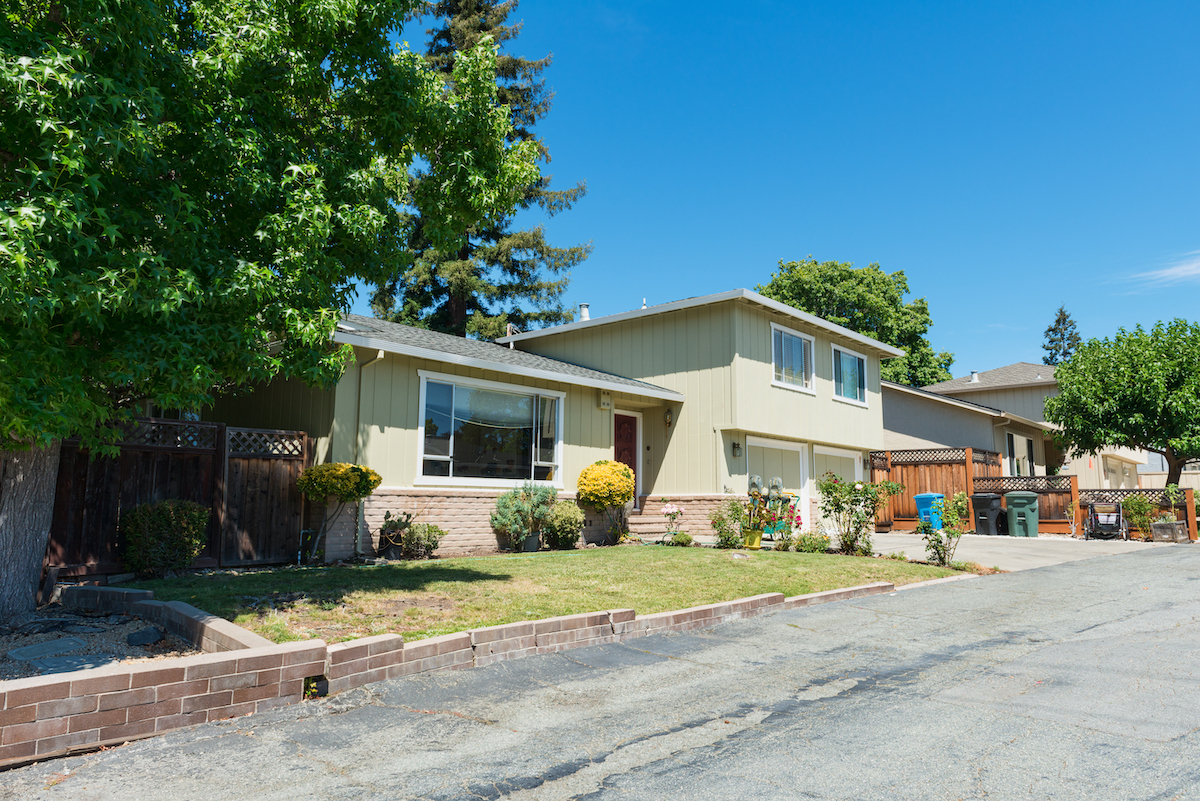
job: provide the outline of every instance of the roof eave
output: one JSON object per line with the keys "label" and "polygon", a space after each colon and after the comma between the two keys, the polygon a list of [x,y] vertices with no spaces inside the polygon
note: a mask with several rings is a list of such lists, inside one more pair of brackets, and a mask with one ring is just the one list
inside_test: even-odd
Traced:
{"label": "roof eave", "polygon": [[502,362],[454,354],[423,347],[402,344],[393,341],[339,331],[333,336],[333,341],[360,347],[419,358],[541,379],[572,385],[582,386],[682,403],[686,399],[683,394],[663,388],[648,386],[633,386],[617,382],[572,375],[536,368],[506,364]]}

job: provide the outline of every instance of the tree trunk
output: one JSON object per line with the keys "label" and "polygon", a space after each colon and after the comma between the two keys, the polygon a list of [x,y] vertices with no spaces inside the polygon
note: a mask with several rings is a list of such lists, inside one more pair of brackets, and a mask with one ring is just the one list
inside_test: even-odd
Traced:
{"label": "tree trunk", "polygon": [[51,528],[61,445],[57,441],[46,447],[20,451],[0,451],[0,566],[0,620],[6,620],[35,608],[35,597]]}
{"label": "tree trunk", "polygon": [[1166,480],[1167,485],[1173,484],[1178,485],[1181,478],[1181,473],[1188,459],[1177,457],[1173,449],[1169,447],[1163,455],[1167,464],[1168,472]]}

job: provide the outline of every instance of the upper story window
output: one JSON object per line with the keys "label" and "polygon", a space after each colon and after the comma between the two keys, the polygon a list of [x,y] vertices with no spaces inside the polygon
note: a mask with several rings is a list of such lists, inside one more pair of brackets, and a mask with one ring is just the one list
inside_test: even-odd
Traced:
{"label": "upper story window", "polygon": [[835,398],[866,405],[867,401],[866,386],[866,358],[862,355],[834,345],[833,352]]}
{"label": "upper story window", "polygon": [[772,323],[772,354],[774,369],[773,384],[781,387],[813,392],[813,338]]}
{"label": "upper story window", "polygon": [[529,480],[559,483],[561,459],[561,416],[562,393],[458,377],[421,373],[421,424],[419,429],[421,477],[430,483],[449,483],[483,486],[504,486]]}

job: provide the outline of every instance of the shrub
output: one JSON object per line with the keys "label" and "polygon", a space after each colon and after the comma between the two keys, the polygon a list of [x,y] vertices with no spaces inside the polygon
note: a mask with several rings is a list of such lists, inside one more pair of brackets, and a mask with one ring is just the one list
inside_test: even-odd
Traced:
{"label": "shrub", "polygon": [[342,503],[351,503],[356,502],[370,495],[381,482],[381,476],[371,468],[345,463],[329,463],[311,466],[305,470],[297,481],[297,487],[304,495],[313,500],[323,501],[330,496],[334,496]]}
{"label": "shrub", "polygon": [[511,551],[521,551],[527,537],[538,537],[549,517],[557,497],[555,489],[549,486],[532,484],[527,482],[519,488],[508,491],[498,497],[496,507],[490,518],[493,528],[508,539]]}
{"label": "shrub", "polygon": [[709,516],[711,526],[716,535],[715,547],[725,549],[741,548],[744,544],[744,536],[742,532],[742,526],[747,522],[747,512],[745,504],[738,498],[731,497],[724,500]]}
{"label": "shrub", "polygon": [[821,532],[802,532],[795,542],[795,549],[797,552],[812,553],[826,553],[830,547],[831,541],[829,536]]}
{"label": "shrub", "polygon": [[836,527],[840,542],[840,550],[845,554],[870,556],[873,551],[870,534],[874,526],[874,518],[881,504],[889,497],[903,491],[903,486],[895,482],[885,481],[878,484],[845,481],[830,471],[817,481],[822,514],[830,519]]}
{"label": "shrub", "polygon": [[413,524],[415,517],[412,513],[404,512],[393,518],[390,511],[385,511],[384,520],[379,529],[379,540],[378,551],[379,555],[394,559],[398,555],[403,556],[403,534]]}
{"label": "shrub", "polygon": [[556,503],[551,510],[544,527],[545,538],[549,547],[556,550],[566,550],[575,549],[584,526],[584,512],[573,502],[564,500]]}
{"label": "shrub", "polygon": [[402,552],[405,559],[427,559],[432,557],[440,541],[447,533],[436,525],[425,523],[410,524],[401,534]]}
{"label": "shrub", "polygon": [[693,538],[686,532],[680,531],[676,531],[672,533],[669,543],[670,546],[687,547],[693,545]]}
{"label": "shrub", "polygon": [[206,530],[211,510],[199,504],[184,500],[167,500],[156,503],[140,505],[120,516],[120,529],[125,541],[123,559],[126,566],[140,575],[160,578],[189,567],[203,549],[207,539]]}
{"label": "shrub", "polygon": [[963,533],[945,528],[937,531],[929,521],[922,521],[918,524],[917,531],[926,543],[927,558],[934,564],[940,566],[950,566],[956,549]]}
{"label": "shrub", "polygon": [[1150,526],[1153,507],[1148,498],[1142,494],[1134,494],[1122,499],[1121,505],[1129,523],[1136,527],[1144,540],[1149,541],[1152,537]]}
{"label": "shrub", "polygon": [[578,502],[595,508],[604,512],[609,522],[609,532],[615,540],[623,540],[625,532],[624,507],[634,496],[636,486],[633,471],[624,463],[607,460],[599,460],[581,471],[577,484],[577,496]]}
{"label": "shrub", "polygon": [[356,504],[362,499],[370,495],[381,482],[381,476],[371,468],[345,463],[327,463],[306,468],[297,481],[297,487],[308,499],[323,502],[332,495],[339,503],[331,515],[326,508],[321,525],[308,544],[307,561],[315,561],[323,551],[321,543],[332,521],[339,516],[346,504]]}
{"label": "shrub", "polygon": [[795,536],[790,528],[786,528],[775,533],[772,546],[773,550],[787,552],[795,547]]}
{"label": "shrub", "polygon": [[944,529],[948,530],[959,531],[963,521],[970,519],[970,515],[967,494],[963,491],[959,491],[948,500],[936,501]]}

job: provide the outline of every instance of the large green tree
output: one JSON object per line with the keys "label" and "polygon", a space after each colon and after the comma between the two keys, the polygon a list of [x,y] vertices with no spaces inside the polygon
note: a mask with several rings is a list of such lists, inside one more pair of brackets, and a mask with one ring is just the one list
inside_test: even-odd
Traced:
{"label": "large green tree", "polygon": [[[395,42],[418,0],[359,0],[300,4],[278,0],[21,0],[6,8],[0,39],[0,559],[0,618],[30,607],[46,544],[60,439],[74,435],[102,450],[123,421],[146,404],[189,410],[209,403],[215,388],[286,375],[325,385],[338,378],[348,356],[329,342],[356,280],[378,281],[410,262],[411,208],[420,213],[425,237],[451,251],[465,230],[505,216],[537,174],[535,146],[509,142],[510,116],[496,101],[493,45],[486,41],[457,59],[449,82]],[[425,180],[410,183],[409,171],[420,158]]]}
{"label": "large green tree", "polygon": [[[455,248],[443,247],[429,235],[423,215],[416,214],[409,244],[417,257],[414,263],[378,285],[371,298],[376,316],[439,331],[488,339],[503,335],[509,322],[522,330],[570,321],[573,314],[561,305],[570,270],[589,256],[591,245],[559,247],[547,243],[542,226],[519,230],[512,214],[472,227],[466,240]],[[522,25],[505,23],[517,6],[517,0],[441,0],[430,7],[439,25],[429,30],[428,63],[449,77],[463,52],[468,52],[487,35],[502,46],[495,72],[499,101],[509,107],[512,125],[509,141],[534,143],[543,162],[550,163],[550,152],[532,128],[550,110],[552,95],[541,76],[552,58],[531,60],[511,54],[505,46],[517,37]],[[570,208],[585,192],[583,182],[564,190],[550,190],[550,176],[541,174],[524,187],[517,210],[539,209],[550,216]],[[436,176],[418,174],[418,184],[436,180]]]}
{"label": "large green tree", "polygon": [[1043,363],[1047,365],[1056,365],[1068,359],[1080,345],[1081,338],[1076,329],[1076,324],[1064,307],[1060,306],[1056,314],[1055,320],[1044,332],[1045,339],[1042,347],[1047,352],[1043,359]]}
{"label": "large green tree", "polygon": [[1090,339],[1054,371],[1060,394],[1045,401],[1045,419],[1062,427],[1058,438],[1075,453],[1094,453],[1105,447],[1124,447],[1147,450],[1164,456],[1168,469],[1167,483],[1177,484],[1183,467],[1188,460],[1200,458],[1200,325],[1177,318],[1168,324],[1160,322],[1148,331],[1137,325],[1132,331],[1120,329],[1112,339]]}
{"label": "large green tree", "polygon": [[756,288],[763,295],[907,351],[904,357],[886,360],[882,363],[882,378],[910,386],[924,386],[950,379],[953,353],[934,351],[925,336],[932,323],[926,300],[919,297],[906,304],[903,299],[910,292],[904,271],[885,273],[876,262],[864,268],[854,268],[852,263],[832,261],[819,262],[810,256],[800,261],[781,262],[768,283]]}

